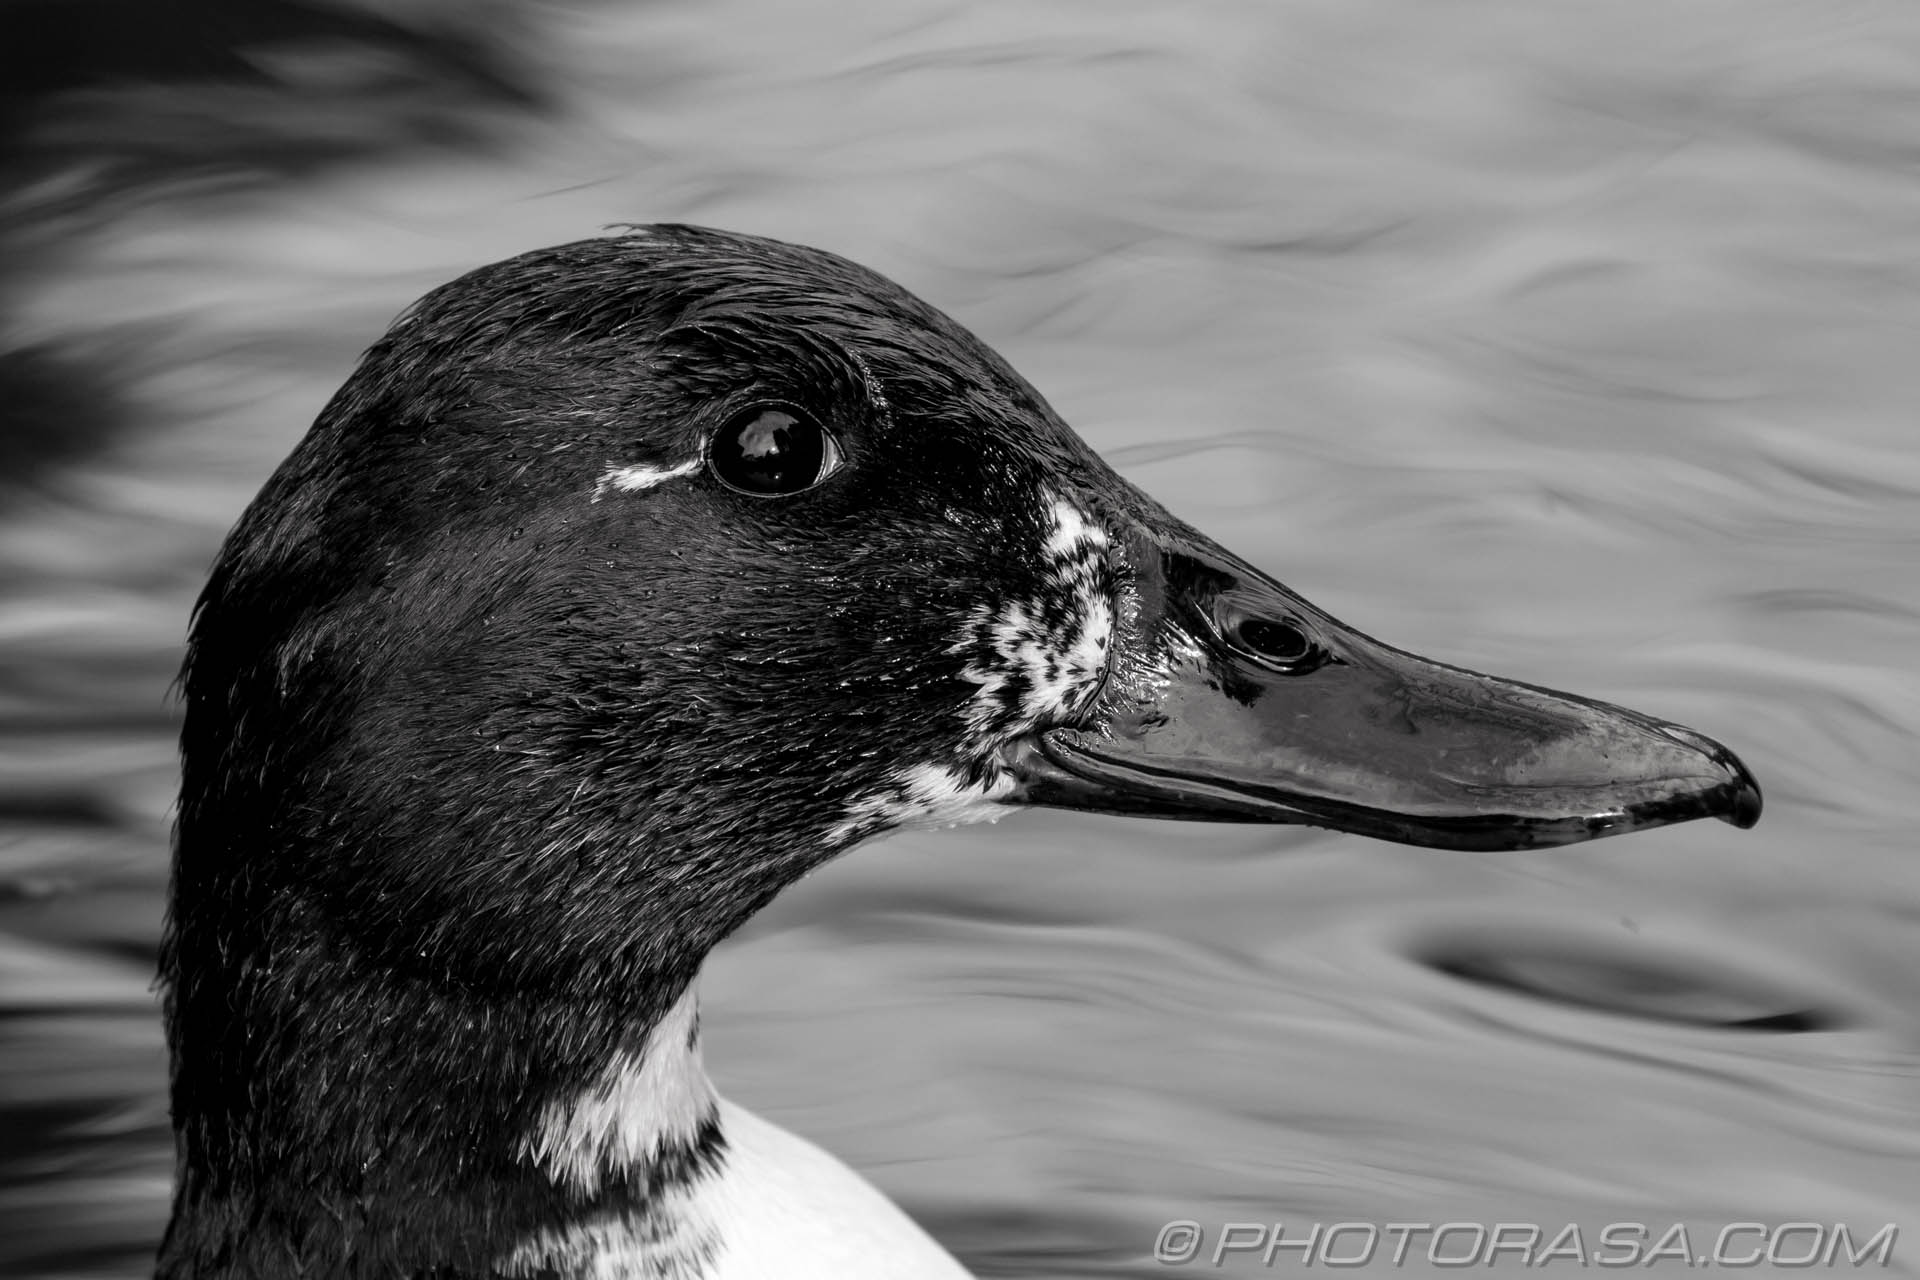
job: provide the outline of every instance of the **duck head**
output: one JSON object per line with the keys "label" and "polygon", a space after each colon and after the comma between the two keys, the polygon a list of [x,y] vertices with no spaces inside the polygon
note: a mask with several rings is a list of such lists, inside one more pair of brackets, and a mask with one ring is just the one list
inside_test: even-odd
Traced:
{"label": "duck head", "polygon": [[230,535],[197,610],[186,676],[183,792],[165,964],[183,1172],[169,1255],[189,1270],[271,1221],[322,1249],[404,1261],[471,1246],[478,1267],[531,1224],[605,1196],[644,1196],[658,1168],[566,1183],[513,1138],[665,1016],[714,944],[801,873],[885,829],[994,817],[1023,802],[1133,814],[1312,824],[1415,844],[1480,849],[1551,845],[1709,815],[1751,826],[1761,805],[1755,782],[1725,747],[1649,716],[1420,659],[1354,631],[1175,518],[1101,462],[1000,358],[948,318],[873,273],[814,249],[694,228],[660,227],[528,254],[469,274],[422,299],[374,347]]}

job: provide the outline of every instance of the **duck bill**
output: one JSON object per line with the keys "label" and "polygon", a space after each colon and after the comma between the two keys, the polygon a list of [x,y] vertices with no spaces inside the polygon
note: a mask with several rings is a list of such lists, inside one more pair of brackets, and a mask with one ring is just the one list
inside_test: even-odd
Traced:
{"label": "duck bill", "polygon": [[1193,531],[1162,515],[1129,548],[1131,591],[1121,618],[1107,684],[1083,723],[1042,733],[1020,763],[1028,803],[1123,814],[1259,822],[1303,823],[1421,846],[1482,850],[1551,846],[1711,816],[1745,829],[1758,821],[1762,796],[1751,774],[1727,748],[1689,729],[1601,702],[1448,666],[1396,649],[1352,630]]}

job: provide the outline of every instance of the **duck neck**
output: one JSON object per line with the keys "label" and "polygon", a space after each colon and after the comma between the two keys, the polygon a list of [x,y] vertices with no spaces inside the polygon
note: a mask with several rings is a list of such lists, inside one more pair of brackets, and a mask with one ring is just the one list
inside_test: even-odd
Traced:
{"label": "duck neck", "polygon": [[713,1243],[685,1210],[686,1196],[725,1161],[717,1100],[701,1065],[692,974],[659,974],[612,997],[559,999],[449,985],[418,974],[361,971],[311,938],[296,946],[282,945],[216,981],[187,973],[175,979],[169,997],[178,1160],[174,1214],[159,1256],[160,1277],[431,1274],[438,1280],[495,1275],[568,1275],[583,1271],[597,1235],[616,1230],[669,1258],[691,1260],[711,1254]]}

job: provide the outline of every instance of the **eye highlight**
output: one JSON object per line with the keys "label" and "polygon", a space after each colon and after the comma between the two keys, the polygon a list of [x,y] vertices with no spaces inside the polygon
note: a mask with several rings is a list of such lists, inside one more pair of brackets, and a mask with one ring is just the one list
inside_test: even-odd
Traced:
{"label": "eye highlight", "polygon": [[787,407],[759,406],[742,413],[713,435],[708,452],[708,467],[721,483],[737,492],[759,497],[790,496],[819,485],[844,464],[834,436],[810,417]]}

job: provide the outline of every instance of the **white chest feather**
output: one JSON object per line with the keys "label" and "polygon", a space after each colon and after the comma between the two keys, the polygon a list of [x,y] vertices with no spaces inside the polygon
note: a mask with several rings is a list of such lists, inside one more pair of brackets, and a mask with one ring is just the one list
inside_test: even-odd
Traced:
{"label": "white chest feather", "polygon": [[694,996],[690,988],[633,1050],[618,1053],[594,1085],[545,1109],[520,1148],[559,1184],[590,1194],[617,1176],[646,1169],[674,1150],[687,1150],[717,1120],[724,1147],[714,1163],[665,1187],[639,1211],[617,1210],[537,1234],[502,1262],[502,1272],[517,1276],[549,1271],[598,1280],[968,1280],[966,1271],[911,1219],[846,1166],[819,1148],[717,1097],[701,1067]]}
{"label": "white chest feather", "polygon": [[696,1191],[693,1207],[711,1223],[719,1246],[706,1280],[967,1280],[969,1275],[948,1253],[895,1205],[841,1162],[818,1147],[724,1101],[720,1111],[730,1150],[724,1171]]}
{"label": "white chest feather", "polygon": [[515,1261],[513,1269],[549,1268],[594,1280],[970,1280],[969,1274],[932,1238],[883,1195],[826,1151],[722,1099],[718,1110],[727,1148],[723,1166],[691,1185],[670,1194],[643,1218],[618,1217],[579,1225],[534,1241]]}

